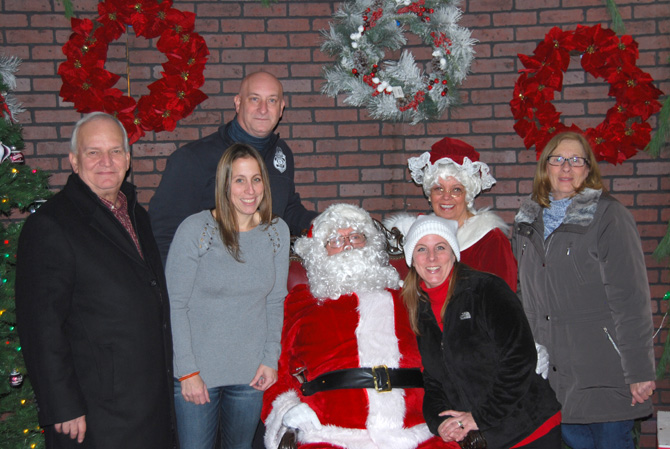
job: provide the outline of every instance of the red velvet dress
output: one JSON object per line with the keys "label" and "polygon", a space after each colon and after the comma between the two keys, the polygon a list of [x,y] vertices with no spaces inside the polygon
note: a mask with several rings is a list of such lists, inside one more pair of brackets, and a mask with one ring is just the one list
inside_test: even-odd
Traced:
{"label": "red velvet dress", "polygon": [[496,215],[489,211],[483,211],[470,218],[459,228],[457,236],[460,246],[461,262],[477,270],[491,273],[505,280],[513,291],[517,292],[517,263],[511,249],[510,241],[500,228],[506,229],[506,224]]}
{"label": "red velvet dress", "polygon": [[320,430],[300,432],[298,438],[300,448],[339,448],[362,449],[381,448],[406,449],[459,448],[455,443],[445,443],[438,437],[432,435],[425,424],[422,413],[423,388],[397,389],[382,393],[369,389],[349,389],[319,392],[309,396],[302,396],[299,382],[292,374],[302,370],[309,381],[322,374],[339,369],[386,365],[390,368],[422,368],[415,335],[410,328],[406,312],[397,291],[383,291],[342,296],[336,300],[317,301],[311,294],[307,285],[302,284],[294,288],[286,299],[284,325],[282,335],[282,353],[279,361],[278,380],[264,395],[263,419],[266,425],[265,447],[275,447],[286,429],[282,424],[283,415],[292,407],[302,402],[307,404],[314,410],[323,426]]}

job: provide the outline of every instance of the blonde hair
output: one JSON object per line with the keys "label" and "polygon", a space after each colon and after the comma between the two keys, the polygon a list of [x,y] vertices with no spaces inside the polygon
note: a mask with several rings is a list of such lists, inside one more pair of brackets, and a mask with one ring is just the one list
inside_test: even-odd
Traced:
{"label": "blonde hair", "polygon": [[[420,335],[418,324],[418,311],[420,302],[430,303],[431,301],[427,294],[421,287],[422,280],[413,265],[409,270],[404,282],[401,292],[404,304],[407,310],[411,329],[416,335]],[[444,316],[446,308],[453,295],[454,290],[460,276],[461,263],[455,260],[445,301],[439,315]]]}
{"label": "blonde hair", "polygon": [[580,133],[568,131],[556,134],[545,146],[538,160],[533,183],[533,188],[531,198],[541,206],[547,208],[550,204],[549,197],[552,188],[547,169],[547,164],[548,158],[563,141],[568,140],[578,141],[581,144],[589,171],[587,176],[582,185],[577,188],[575,194],[579,193],[585,188],[599,189],[606,190],[604,186],[595,155],[587,139]]}
{"label": "blonde hair", "polygon": [[263,197],[258,210],[260,214],[260,225],[268,226],[272,220],[272,203],[269,178],[267,170],[261,155],[251,146],[241,143],[235,143],[225,150],[218,164],[216,173],[215,202],[215,219],[218,225],[221,239],[224,245],[232,256],[239,262],[243,262],[240,255],[239,238],[239,226],[236,213],[230,197],[233,164],[236,160],[244,158],[254,159],[259,164],[263,186]]}

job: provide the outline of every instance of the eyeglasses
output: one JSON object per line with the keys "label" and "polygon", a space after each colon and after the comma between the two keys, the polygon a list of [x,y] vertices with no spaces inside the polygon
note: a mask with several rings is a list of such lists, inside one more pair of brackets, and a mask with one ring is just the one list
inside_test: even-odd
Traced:
{"label": "eyeglasses", "polygon": [[455,187],[450,190],[445,190],[441,185],[435,185],[431,190],[431,194],[436,195],[441,195],[445,194],[445,193],[449,195],[453,198],[459,198],[465,194],[464,188],[460,187]]}
{"label": "eyeglasses", "polygon": [[340,248],[344,246],[347,240],[352,246],[355,245],[362,244],[366,242],[366,236],[362,233],[352,233],[346,236],[340,235],[333,236],[326,241],[326,244],[332,248]]}
{"label": "eyeglasses", "polygon": [[575,156],[566,158],[562,156],[549,156],[547,159],[548,164],[554,166],[562,166],[566,160],[571,167],[582,167],[589,164],[585,157],[579,157]]}

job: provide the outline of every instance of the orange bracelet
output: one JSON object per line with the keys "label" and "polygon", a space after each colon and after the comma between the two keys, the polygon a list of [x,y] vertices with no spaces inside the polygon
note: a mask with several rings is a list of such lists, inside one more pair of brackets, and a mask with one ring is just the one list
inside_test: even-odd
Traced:
{"label": "orange bracelet", "polygon": [[177,380],[182,381],[195,376],[199,374],[201,372],[199,371],[192,373],[179,378],[179,379]]}

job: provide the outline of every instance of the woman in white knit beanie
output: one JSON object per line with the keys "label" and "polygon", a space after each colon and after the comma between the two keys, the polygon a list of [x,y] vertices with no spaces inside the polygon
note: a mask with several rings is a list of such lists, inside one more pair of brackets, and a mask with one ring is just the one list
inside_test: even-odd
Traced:
{"label": "woman in white knit beanie", "polygon": [[402,296],[409,314],[410,324],[416,334],[424,368],[424,417],[430,430],[447,442],[457,441],[464,447],[499,449],[508,448],[561,449],[560,406],[548,382],[536,372],[537,355],[532,333],[521,304],[516,295],[500,277],[474,270],[459,262],[461,254],[456,235],[458,223],[429,214],[418,217],[406,233],[404,243],[406,261],[410,268],[402,290]]}

